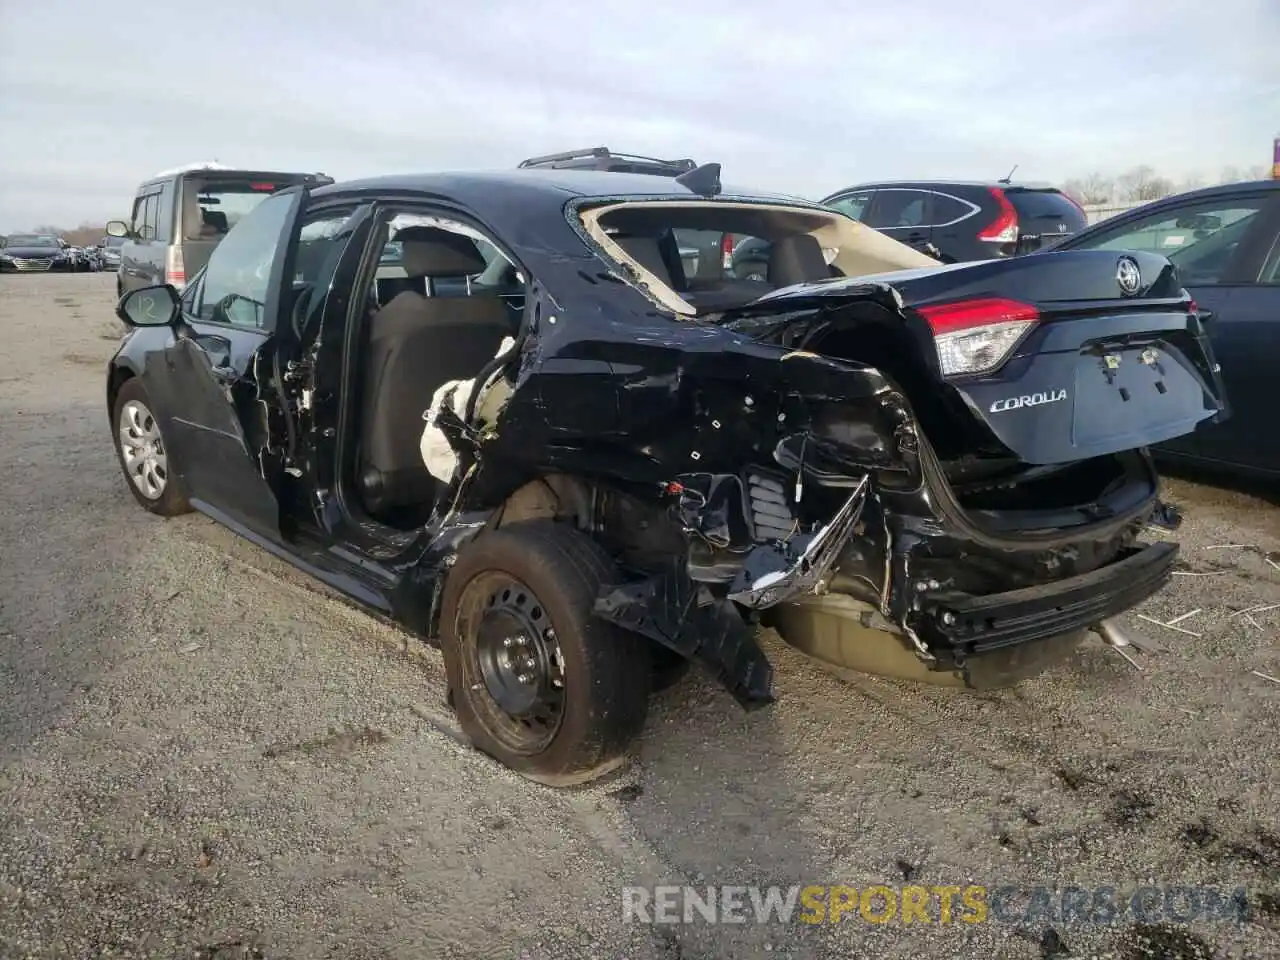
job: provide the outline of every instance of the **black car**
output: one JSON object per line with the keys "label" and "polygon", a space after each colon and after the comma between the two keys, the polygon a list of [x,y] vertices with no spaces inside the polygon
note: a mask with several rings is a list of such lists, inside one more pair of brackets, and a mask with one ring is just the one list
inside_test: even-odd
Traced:
{"label": "black car", "polygon": [[[1087,221],[1084,211],[1074,200],[1053,186],[1007,182],[903,181],[871,183],[845,188],[823,199],[821,203],[837,210],[944,263],[966,262],[1014,256],[1034,251],[1045,244],[1062,240],[1085,228]],[[738,277],[763,279],[768,257],[768,247],[754,243],[737,245],[732,255],[733,271]]]}
{"label": "black car", "polygon": [[15,234],[7,237],[4,246],[0,248],[0,272],[72,272],[78,268],[70,249],[55,235]]}
{"label": "black car", "polygon": [[[235,225],[182,294],[167,284],[126,293],[117,312],[130,329],[110,363],[105,398],[119,462],[134,498],[155,515],[198,510],[443,649],[450,701],[473,744],[527,776],[548,783],[584,782],[617,765],[644,724],[651,686],[689,660],[703,665],[746,708],[772,701],[772,669],[754,633],[765,619],[801,649],[838,661],[812,639],[837,628],[892,648],[926,680],[984,687],[1011,683],[1066,655],[1090,629],[1122,644],[1112,619],[1160,589],[1172,572],[1177,544],[1139,542],[1147,523],[1170,523],[1145,446],[1189,432],[1221,414],[1220,388],[1195,308],[1160,255],[1084,252],[947,267],[818,204],[722,186],[709,164],[676,178],[554,169],[402,176],[276,191]],[[770,283],[686,276],[674,234],[682,229],[758,237],[771,245]],[[399,242],[404,276],[380,276],[387,242]]]}
{"label": "black car", "polygon": [[1280,366],[1280,181],[1270,180],[1210,187],[1162,199],[1102,222],[1052,248],[1056,250],[1148,251],[1164,256],[1174,264],[1182,282],[1208,318],[1206,326],[1227,386],[1232,415],[1222,422],[1160,445],[1156,450],[1162,457],[1227,467],[1236,472],[1273,476],[1280,474],[1280,433],[1273,425],[1272,385]]}

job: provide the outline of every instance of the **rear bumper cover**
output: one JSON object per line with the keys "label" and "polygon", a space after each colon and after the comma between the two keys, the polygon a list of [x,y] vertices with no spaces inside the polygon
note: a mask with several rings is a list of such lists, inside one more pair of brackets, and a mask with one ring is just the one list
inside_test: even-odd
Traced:
{"label": "rear bumper cover", "polygon": [[970,657],[1001,648],[1033,642],[1092,627],[1104,619],[1124,613],[1159,591],[1170,579],[1179,551],[1177,543],[1162,542],[1129,550],[1117,560],[1091,572],[1043,585],[982,596],[960,595],[930,597],[928,604],[911,616],[912,628],[942,663],[958,666]]}

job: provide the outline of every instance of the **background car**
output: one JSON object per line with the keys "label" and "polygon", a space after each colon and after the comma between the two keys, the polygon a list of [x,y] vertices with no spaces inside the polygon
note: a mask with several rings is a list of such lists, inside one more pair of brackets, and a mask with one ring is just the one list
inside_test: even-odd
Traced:
{"label": "background car", "polygon": [[126,239],[120,237],[104,236],[97,245],[98,254],[101,262],[101,270],[118,270],[121,263],[120,251]]}
{"label": "background car", "polygon": [[60,271],[70,272],[75,269],[74,260],[69,248],[59,237],[51,235],[15,234],[6,238],[4,247],[0,249],[0,271],[11,272],[37,272]]}
{"label": "background car", "polygon": [[[1087,216],[1077,203],[1054,186],[1043,184],[939,180],[879,182],[846,187],[820,201],[873,228],[946,263],[985,260],[1024,254],[1085,229]],[[741,243],[733,252],[733,273],[742,278],[763,279],[769,253],[767,245]]]}
{"label": "background car", "polygon": [[1274,428],[1276,375],[1280,368],[1280,181],[1269,180],[1216,186],[1168,197],[1099,223],[1048,249],[1055,250],[1131,250],[1161,253],[1176,266],[1182,282],[1206,316],[1211,343],[1225,381],[1231,418],[1157,446],[1160,457],[1229,468],[1233,471],[1274,477],[1280,475],[1280,432]]}
{"label": "background car", "polygon": [[209,255],[234,224],[272,193],[299,183],[331,182],[322,174],[287,173],[239,170],[212,163],[199,163],[164,171],[139,185],[129,221],[112,221],[107,224],[107,234],[121,239],[117,293],[164,282],[183,290],[188,276],[193,276],[207,261]]}

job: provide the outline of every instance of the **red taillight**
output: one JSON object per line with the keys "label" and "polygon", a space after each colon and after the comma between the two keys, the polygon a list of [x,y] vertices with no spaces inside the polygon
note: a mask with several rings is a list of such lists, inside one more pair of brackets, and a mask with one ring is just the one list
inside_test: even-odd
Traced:
{"label": "red taillight", "polygon": [[927,320],[935,336],[942,335],[993,324],[1038,320],[1040,314],[1034,305],[1003,298],[983,298],[935,305],[928,305],[918,308],[918,312]]}
{"label": "red taillight", "polygon": [[978,234],[978,238],[983,241],[1003,243],[1011,243],[1016,241],[1018,237],[1018,221],[1017,212],[1006,196],[1003,190],[999,188],[989,188],[992,195],[998,206],[999,212],[995,221]]}
{"label": "red taillight", "polygon": [[254,182],[250,184],[251,190],[263,192],[274,192],[276,188],[276,185],[272,183],[262,182]]}
{"label": "red taillight", "polygon": [[1039,311],[1034,305],[1005,298],[979,298],[916,307],[928,323],[933,333],[941,371],[944,376],[980,374],[990,372],[1003,363],[1022,340],[1027,331],[1039,321]]}
{"label": "red taillight", "polygon": [[732,255],[735,244],[735,238],[733,234],[727,233],[723,233],[720,247],[722,256],[722,268],[727,271],[732,268]]}
{"label": "red taillight", "polygon": [[175,245],[168,248],[166,260],[165,282],[181,291],[185,286],[185,265],[181,247]]}

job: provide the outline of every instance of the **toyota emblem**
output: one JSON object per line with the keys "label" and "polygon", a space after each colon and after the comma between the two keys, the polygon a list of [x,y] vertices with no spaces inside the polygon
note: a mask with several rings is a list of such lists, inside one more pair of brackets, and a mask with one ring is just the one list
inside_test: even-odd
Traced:
{"label": "toyota emblem", "polygon": [[1141,273],[1137,262],[1132,257],[1124,256],[1117,261],[1116,279],[1122,295],[1131,296],[1138,292],[1142,283]]}

